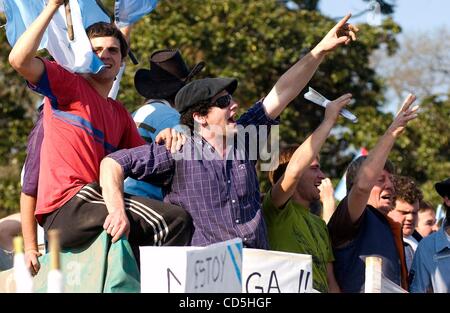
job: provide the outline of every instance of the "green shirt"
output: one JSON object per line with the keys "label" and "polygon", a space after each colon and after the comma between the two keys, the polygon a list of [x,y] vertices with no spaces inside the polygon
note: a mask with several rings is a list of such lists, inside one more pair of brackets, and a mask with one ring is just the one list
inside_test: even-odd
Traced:
{"label": "green shirt", "polygon": [[327,273],[327,264],[334,261],[332,250],[327,227],[325,222],[319,217],[309,212],[309,210],[290,200],[286,204],[282,209],[275,208],[271,200],[271,191],[265,195],[263,202],[263,212],[267,228],[270,249],[280,251],[312,255],[313,265],[313,288],[321,292],[328,292]]}

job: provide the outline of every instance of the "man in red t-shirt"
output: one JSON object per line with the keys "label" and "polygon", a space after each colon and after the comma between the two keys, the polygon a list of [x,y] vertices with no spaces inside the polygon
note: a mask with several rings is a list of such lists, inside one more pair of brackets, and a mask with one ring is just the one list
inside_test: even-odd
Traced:
{"label": "man in red t-shirt", "polygon": [[41,151],[40,172],[36,216],[45,231],[55,228],[62,230],[60,240],[62,248],[78,247],[92,240],[104,229],[113,237],[113,243],[126,234],[136,254],[140,245],[184,245],[189,243],[191,232],[191,221],[189,215],[181,208],[153,200],[132,197],[125,199],[126,209],[105,208],[99,184],[99,165],[104,156],[119,149],[136,147],[144,144],[130,115],[120,103],[107,97],[129,47],[120,31],[113,24],[103,23],[92,24],[86,31],[92,46],[93,50],[106,66],[97,74],[75,74],[66,70],[56,63],[38,58],[35,54],[47,25],[64,0],[50,0],[47,5],[35,21],[19,39],[10,54],[9,60],[13,68],[28,81],[30,88],[46,96],[44,103],[44,122],[45,133]]}

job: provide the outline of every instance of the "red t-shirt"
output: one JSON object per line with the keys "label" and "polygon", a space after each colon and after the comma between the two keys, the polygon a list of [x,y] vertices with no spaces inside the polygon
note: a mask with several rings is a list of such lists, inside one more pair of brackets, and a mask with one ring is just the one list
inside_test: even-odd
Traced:
{"label": "red t-shirt", "polygon": [[46,214],[54,211],[63,205],[69,200],[86,184],[99,181],[99,168],[101,160],[110,153],[119,149],[136,147],[145,143],[138,133],[136,126],[127,110],[123,107],[121,103],[110,98],[105,99],[79,74],[70,73],[56,63],[43,60],[46,70],[37,85],[31,88],[46,96],[44,103],[44,137],[41,150],[40,170],[36,216],[39,221],[42,214]]}

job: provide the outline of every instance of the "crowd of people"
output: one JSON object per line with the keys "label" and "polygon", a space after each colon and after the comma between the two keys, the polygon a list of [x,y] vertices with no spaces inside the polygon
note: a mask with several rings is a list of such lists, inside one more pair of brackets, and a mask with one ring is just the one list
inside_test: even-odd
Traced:
{"label": "crowd of people", "polygon": [[[44,10],[16,43],[9,56],[10,65],[27,81],[30,88],[45,97],[38,120],[29,138],[21,198],[21,231],[24,238],[27,265],[34,276],[40,269],[36,229],[38,223],[47,232],[53,229],[60,229],[62,250],[89,245],[102,231],[106,231],[114,242],[123,237],[127,238],[139,264],[139,246],[203,246],[237,237],[242,239],[244,247],[310,254],[313,261],[313,288],[321,292],[360,292],[364,290],[364,256],[381,256],[383,276],[405,289],[414,292],[450,292],[450,225],[446,221],[438,231],[433,207],[424,201],[422,193],[412,178],[397,176],[388,155],[396,140],[412,120],[418,117],[418,107],[413,105],[416,96],[409,95],[391,124],[368,155],[353,160],[346,171],[347,195],[335,208],[331,182],[320,169],[320,151],[343,109],[353,98],[347,93],[329,103],[322,122],[303,143],[280,151],[278,166],[269,173],[271,187],[261,197],[256,168],[257,159],[249,150],[271,132],[255,132],[256,136],[239,136],[243,129],[271,129],[281,122],[279,116],[290,102],[299,95],[329,53],[356,40],[357,27],[348,23],[350,14],[337,23],[312,50],[288,69],[268,92],[237,119],[238,104],[232,97],[239,84],[235,78],[222,77],[194,78],[206,64],[202,61],[190,69],[177,49],[157,50],[150,56],[150,69],[139,69],[134,76],[135,90],[147,100],[132,116],[120,102],[113,99],[110,92],[128,52],[129,29],[121,31],[112,24],[101,22],[89,26],[86,31],[94,52],[106,66],[100,73],[81,74],[69,72],[57,63],[35,56],[44,32],[63,0],[49,0]],[[448,214],[450,205],[450,179],[435,184]],[[315,214],[311,208],[322,201],[322,214]],[[12,249],[7,244],[3,250]]]}

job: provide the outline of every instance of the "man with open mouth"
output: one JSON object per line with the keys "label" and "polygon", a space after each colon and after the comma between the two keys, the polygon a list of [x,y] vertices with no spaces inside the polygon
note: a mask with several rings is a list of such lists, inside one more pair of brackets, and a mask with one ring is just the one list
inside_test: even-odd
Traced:
{"label": "man with open mouth", "polygon": [[405,100],[402,107],[392,123],[368,155],[357,158],[348,167],[346,177],[347,195],[339,204],[328,224],[335,260],[334,267],[336,279],[343,292],[359,292],[364,291],[365,277],[365,270],[364,257],[376,255],[382,258],[382,270],[384,277],[407,290],[407,271],[400,225],[387,216],[388,212],[394,208],[395,189],[391,177],[394,172],[393,164],[388,160],[388,155],[395,141],[407,126],[408,122],[416,118],[418,106],[410,107],[415,100],[415,96],[410,94]]}

